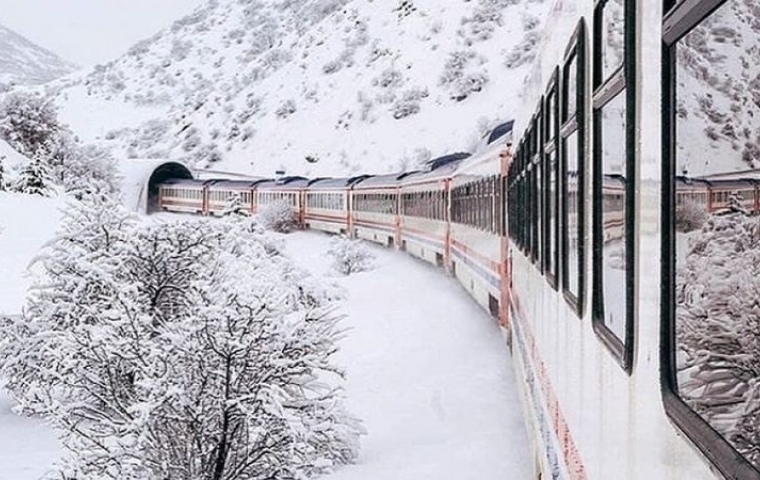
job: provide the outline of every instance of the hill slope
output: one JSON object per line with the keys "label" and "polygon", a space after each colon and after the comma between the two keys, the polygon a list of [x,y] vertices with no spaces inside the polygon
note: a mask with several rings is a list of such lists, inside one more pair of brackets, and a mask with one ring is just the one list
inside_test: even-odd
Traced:
{"label": "hill slope", "polygon": [[383,2],[368,0],[315,0],[296,2],[289,0],[210,0],[207,4],[149,39],[137,44],[122,58],[47,86],[62,109],[61,115],[84,140],[100,143],[127,157],[168,157],[186,160],[193,165],[265,175],[283,168],[292,174],[335,175],[357,172],[385,172],[415,164],[436,155],[469,149],[486,125],[512,117],[518,91],[549,5],[547,0],[485,0],[446,2],[414,0]]}
{"label": "hill slope", "polygon": [[37,45],[18,34],[0,25],[0,92],[9,85],[30,85],[41,84],[64,76],[74,71],[76,66],[62,59],[53,53]]}

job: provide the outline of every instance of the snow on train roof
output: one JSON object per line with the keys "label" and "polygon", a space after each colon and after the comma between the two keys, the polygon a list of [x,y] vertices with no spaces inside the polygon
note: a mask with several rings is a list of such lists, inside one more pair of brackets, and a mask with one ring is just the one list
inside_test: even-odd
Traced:
{"label": "snow on train roof", "polygon": [[447,177],[452,176],[464,159],[470,157],[470,153],[461,152],[453,154],[446,155],[427,162],[429,169],[418,172],[415,172],[406,176],[401,180],[401,184],[406,184],[430,178]]}
{"label": "snow on train roof", "polygon": [[419,172],[415,171],[409,172],[401,172],[390,174],[369,176],[356,183],[355,189],[362,189],[387,186],[397,186],[401,180],[410,175]]}
{"label": "snow on train roof", "polygon": [[488,136],[487,144],[490,145],[494,143],[498,140],[504,137],[504,141],[511,140],[511,135],[513,132],[514,120],[510,120],[496,126],[490,133]]}
{"label": "snow on train roof", "polygon": [[276,180],[269,180],[262,182],[257,185],[258,188],[269,189],[275,190],[280,189],[284,189],[303,188],[307,186],[310,180],[304,177],[296,176],[292,176],[288,177],[284,177]]}
{"label": "snow on train roof", "polygon": [[224,179],[222,180],[212,180],[209,184],[209,188],[214,189],[223,189],[244,190],[248,190],[254,188],[258,185],[265,182],[269,181],[269,179],[249,180],[230,180]]}
{"label": "snow on train roof", "polygon": [[367,175],[362,175],[360,176],[336,178],[321,178],[310,181],[308,185],[309,189],[320,189],[343,188],[347,188],[368,177]]}

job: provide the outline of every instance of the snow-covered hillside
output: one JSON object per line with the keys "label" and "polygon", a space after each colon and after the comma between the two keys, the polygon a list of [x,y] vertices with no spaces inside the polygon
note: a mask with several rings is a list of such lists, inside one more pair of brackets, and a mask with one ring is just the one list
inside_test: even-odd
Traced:
{"label": "snow-covered hillside", "polygon": [[74,71],[76,66],[62,59],[55,54],[37,45],[18,34],[0,25],[0,92],[10,85],[28,85],[41,84],[64,76]]}
{"label": "snow-covered hillside", "polygon": [[187,160],[194,165],[266,175],[282,168],[293,174],[316,175],[385,172],[414,165],[432,156],[469,149],[485,126],[513,116],[518,92],[549,5],[549,0],[461,0],[444,2],[429,0],[312,0],[297,2],[290,0],[209,0],[204,6],[153,37],[137,44],[122,58],[47,86],[62,109],[61,116],[83,140],[111,146],[117,155],[129,157],[167,157]]}
{"label": "snow-covered hillside", "polygon": [[760,20],[760,4],[754,0],[743,0],[728,3],[684,38],[678,51],[678,72],[679,91],[678,108],[678,124],[679,140],[679,172],[692,176],[699,176],[760,168],[760,129],[756,120],[760,114]]}

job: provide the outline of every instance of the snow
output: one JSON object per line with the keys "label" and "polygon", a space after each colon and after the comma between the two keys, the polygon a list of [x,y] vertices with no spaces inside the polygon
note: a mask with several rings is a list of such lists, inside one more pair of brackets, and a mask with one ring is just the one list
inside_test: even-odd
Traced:
{"label": "snow", "polygon": [[[531,470],[529,449],[508,352],[498,327],[455,282],[441,271],[398,252],[369,246],[377,258],[374,270],[341,277],[330,270],[329,236],[301,231],[284,237],[291,257],[314,274],[343,285],[348,295],[341,307],[349,331],[337,360],[348,369],[347,406],[362,419],[369,434],[363,438],[359,462],[326,478],[337,480],[360,479],[477,479],[529,478]],[[24,270],[44,242],[52,237],[57,227],[62,199],[48,199],[0,192],[0,252],[0,313],[19,313],[30,279]],[[0,480],[36,480],[49,471],[62,453],[54,432],[37,419],[18,417],[11,410],[13,402],[4,393],[0,394]]]}
{"label": "snow", "polygon": [[27,268],[43,244],[54,236],[60,217],[60,209],[65,201],[61,198],[48,198],[4,192],[0,192],[0,311],[0,313],[12,315],[21,313],[25,294],[33,279],[27,272]]}
{"label": "snow", "polygon": [[497,325],[477,305],[454,280],[440,270],[400,253],[372,246],[377,258],[377,269],[339,278],[330,270],[330,258],[322,253],[328,251],[330,236],[307,232],[288,236],[288,253],[300,264],[316,275],[323,275],[342,284],[347,291],[349,300],[342,308],[350,331],[343,344],[339,361],[348,368],[347,406],[364,421],[369,434],[363,439],[359,463],[333,474],[330,480],[433,479],[520,479],[530,477],[530,455],[513,373],[507,349]]}

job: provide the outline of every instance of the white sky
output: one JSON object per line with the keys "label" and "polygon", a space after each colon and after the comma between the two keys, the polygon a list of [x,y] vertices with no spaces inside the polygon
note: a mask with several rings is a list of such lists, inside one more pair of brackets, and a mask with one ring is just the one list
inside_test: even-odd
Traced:
{"label": "white sky", "polygon": [[82,66],[87,66],[115,59],[137,41],[149,37],[182,16],[193,11],[196,6],[202,4],[204,0],[0,0],[0,23],[66,59]]}

